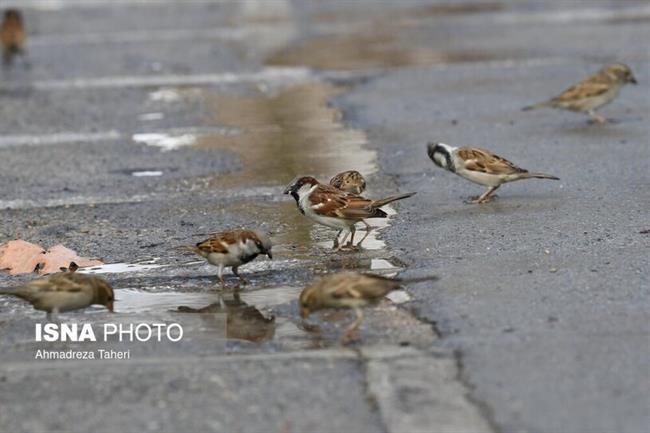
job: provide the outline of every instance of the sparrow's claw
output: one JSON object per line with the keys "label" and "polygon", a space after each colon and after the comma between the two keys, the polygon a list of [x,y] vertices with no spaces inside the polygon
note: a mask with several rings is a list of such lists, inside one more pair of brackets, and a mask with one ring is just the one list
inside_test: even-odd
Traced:
{"label": "sparrow's claw", "polygon": [[464,203],[471,204],[480,204],[488,202],[490,200],[489,198],[485,199],[480,196],[473,196],[464,201],[466,202]]}

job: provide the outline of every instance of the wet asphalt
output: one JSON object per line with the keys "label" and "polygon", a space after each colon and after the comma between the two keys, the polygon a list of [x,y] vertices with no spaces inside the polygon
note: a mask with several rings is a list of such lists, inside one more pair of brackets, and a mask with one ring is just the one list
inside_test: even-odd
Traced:
{"label": "wet asphalt", "polygon": [[[97,270],[118,289],[115,315],[98,308],[62,315],[62,321],[95,324],[180,323],[185,330],[182,342],[34,342],[34,327],[44,316],[16,300],[0,298],[0,431],[76,431],[481,432],[645,432],[650,423],[648,381],[648,255],[649,175],[650,56],[644,43],[650,36],[650,11],[644,1],[398,3],[277,1],[138,3],[74,1],[52,4],[37,0],[25,3],[30,68],[18,64],[0,71],[0,243],[19,238],[47,247],[58,243],[117,266]],[[415,198],[394,204],[389,222],[381,222],[360,252],[336,254],[329,250],[333,232],[307,222],[281,190],[297,174],[313,174],[322,179],[354,167],[368,176],[370,198],[416,190]],[[440,280],[406,285],[406,293],[367,312],[359,342],[344,349],[337,341],[352,315],[334,311],[300,321],[296,301],[299,291],[315,276],[341,268],[412,277],[436,275]],[[494,202],[476,207],[463,202],[482,189],[434,166],[424,152],[427,141],[485,147],[523,167],[560,176],[560,182],[529,180],[503,186]],[[260,258],[241,269],[252,282],[237,295],[228,289],[219,305],[215,269],[174,248],[200,241],[212,232],[241,226],[264,228],[274,239],[274,261]],[[591,126],[582,115],[553,111],[520,112],[521,107],[552,96],[611,60],[630,64],[639,82],[601,112],[617,122]],[[131,350],[130,360],[48,361],[33,359],[37,350]],[[35,277],[0,275],[1,287]]]}

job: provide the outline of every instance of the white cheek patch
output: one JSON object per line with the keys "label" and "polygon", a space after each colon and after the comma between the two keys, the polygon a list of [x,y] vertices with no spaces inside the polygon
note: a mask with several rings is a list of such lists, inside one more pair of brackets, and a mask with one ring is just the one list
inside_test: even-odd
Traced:
{"label": "white cheek patch", "polygon": [[446,158],[440,153],[435,153],[434,156],[435,161],[439,164],[438,165],[444,168],[448,168]]}

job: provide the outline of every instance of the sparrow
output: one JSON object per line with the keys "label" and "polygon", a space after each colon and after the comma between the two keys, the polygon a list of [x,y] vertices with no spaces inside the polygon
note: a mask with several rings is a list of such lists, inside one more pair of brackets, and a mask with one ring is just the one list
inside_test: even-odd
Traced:
{"label": "sparrow", "polygon": [[637,84],[637,81],[628,65],[616,63],[609,65],[566,90],[559,95],[547,101],[534,105],[522,108],[526,111],[545,107],[563,109],[578,112],[583,112],[589,115],[598,123],[604,123],[608,120],[604,117],[596,114],[596,110],[606,105],[614,100],[619,94],[622,87],[628,83]]}
{"label": "sparrow", "polygon": [[400,288],[401,281],[372,274],[365,274],[354,272],[341,272],[335,274],[327,275],[316,280],[301,292],[299,299],[301,317],[305,318],[316,311],[329,308],[354,308],[356,318],[346,329],[341,339],[342,344],[354,340],[353,336],[359,327],[363,318],[362,308],[376,303],[393,290]]}
{"label": "sparrow", "polygon": [[490,201],[493,193],[504,183],[524,179],[534,178],[560,180],[557,177],[543,173],[531,172],[518,167],[511,162],[488,151],[480,148],[466,147],[457,148],[443,143],[428,143],[427,149],[430,159],[438,166],[480,185],[488,186],[488,190],[479,196],[471,198],[469,203],[486,203]]}
{"label": "sparrow", "polygon": [[234,274],[240,279],[243,284],[249,283],[245,278],[238,273],[238,267],[251,261],[261,254],[266,255],[272,260],[272,244],[268,236],[264,233],[258,230],[252,230],[236,229],[218,233],[203,241],[198,243],[194,246],[185,246],[181,248],[191,251],[199,255],[205,259],[211,264],[218,267],[218,276],[222,286],[226,286],[223,276],[223,271],[225,267],[231,267]]}
{"label": "sparrow", "polygon": [[63,272],[35,280],[15,288],[0,289],[0,295],[9,295],[21,298],[32,304],[35,309],[47,312],[48,319],[54,319],[61,312],[85,308],[91,305],[96,304],[105,306],[109,311],[113,311],[114,294],[111,285],[100,277],[86,275],[75,272]]}
{"label": "sparrow", "polygon": [[358,195],[362,194],[366,188],[366,182],[363,176],[358,171],[352,170],[347,170],[336,175],[329,181],[329,185],[346,192]]}
{"label": "sparrow", "polygon": [[[343,231],[347,232],[341,244],[345,242],[349,233],[351,237],[349,242],[345,247],[354,248],[355,223],[361,222],[366,225],[368,233],[370,226],[364,220],[370,218],[386,218],[387,214],[380,208],[392,202],[413,196],[415,192],[398,195],[379,200],[372,200],[353,194],[348,193],[331,186],[322,184],[310,175],[297,178],[284,190],[284,194],[290,194],[296,201],[299,211],[315,222],[325,226],[339,230],[334,241],[334,249],[340,250],[344,247],[339,245],[338,237]],[[361,245],[363,238],[356,247]]]}
{"label": "sparrow", "polygon": [[26,52],[24,47],[26,36],[23,24],[22,15],[20,11],[16,9],[7,9],[4,13],[4,18],[2,23],[0,26],[0,40],[3,50],[3,64],[6,66],[10,65],[16,55],[25,56]]}

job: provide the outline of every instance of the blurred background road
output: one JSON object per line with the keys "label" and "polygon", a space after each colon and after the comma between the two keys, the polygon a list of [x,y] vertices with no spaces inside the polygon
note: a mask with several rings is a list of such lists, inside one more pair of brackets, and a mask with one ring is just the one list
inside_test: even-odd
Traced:
{"label": "blurred background road", "polygon": [[[644,433],[650,426],[649,248],[650,162],[650,4],[646,1],[316,1],[253,0],[227,1],[24,0],[0,5],[22,9],[27,33],[27,65],[19,59],[0,73],[0,243],[20,238],[47,248],[60,243],[111,265],[94,269],[117,287],[116,315],[97,308],[61,316],[64,322],[182,323],[186,335],[181,343],[35,343],[32,329],[44,316],[16,300],[0,299],[0,431],[439,432],[493,432]],[[395,204],[358,253],[334,254],[328,250],[333,232],[309,223],[281,191],[296,174],[312,174],[324,181],[346,168],[367,174],[369,198],[416,190],[416,197]],[[439,281],[413,284],[367,313],[359,343],[344,349],[336,341],[352,315],[332,311],[301,322],[295,302],[300,291],[314,276],[343,268],[409,276],[438,275]],[[523,167],[557,175],[561,182],[529,181],[506,185],[491,204],[473,207],[462,202],[482,189],[434,166],[424,151],[427,141],[485,147]],[[198,242],[214,231],[241,226],[260,227],[273,234],[274,261],[260,259],[240,269],[253,281],[238,297],[228,290],[224,309],[214,288],[216,270],[173,248]],[[548,98],[614,60],[629,64],[639,80],[601,113],[617,122],[591,126],[583,115],[549,110],[521,113],[522,107]],[[35,361],[36,350],[131,349],[129,361]],[[0,287],[34,277],[0,275]]]}

